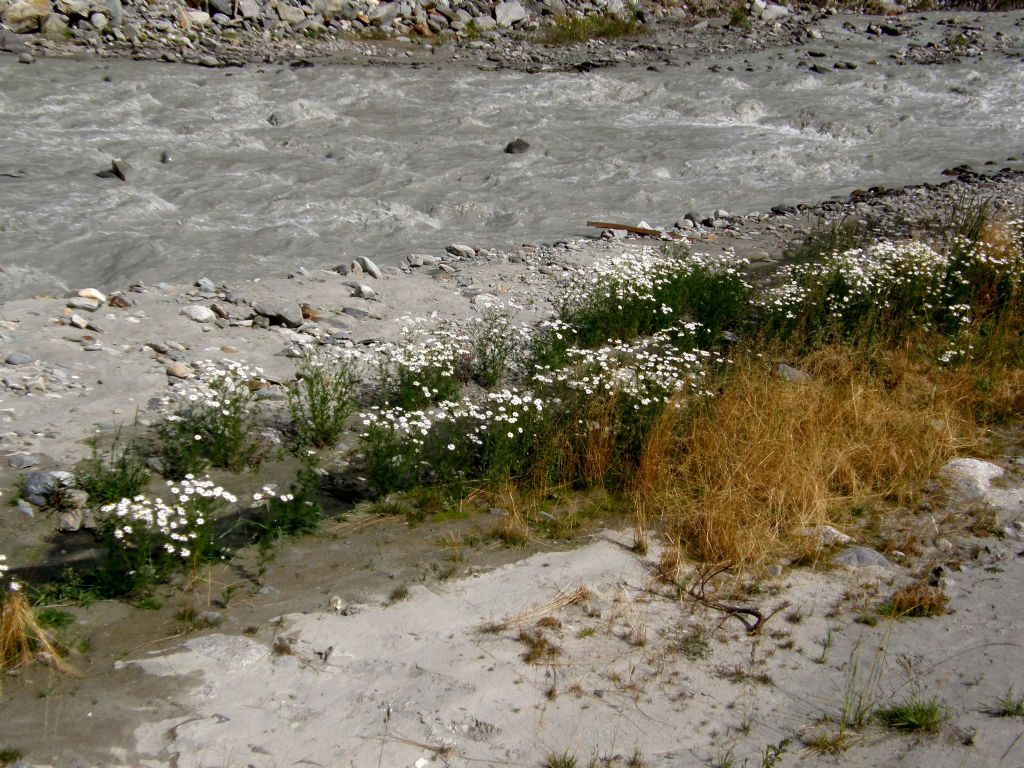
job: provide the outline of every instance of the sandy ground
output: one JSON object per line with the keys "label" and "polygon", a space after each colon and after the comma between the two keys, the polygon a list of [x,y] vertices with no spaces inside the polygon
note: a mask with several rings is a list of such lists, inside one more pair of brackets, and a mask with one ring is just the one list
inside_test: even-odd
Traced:
{"label": "sandy ground", "polygon": [[[187,639],[180,649],[125,663],[160,677],[175,715],[139,726],[124,764],[145,766],[422,765],[423,760],[452,765],[534,765],[555,752],[624,764],[637,753],[648,766],[702,765],[733,750],[737,759],[758,763],[766,746],[793,739],[783,764],[833,764],[837,760],[808,753],[798,739],[836,730],[831,722],[847,697],[861,694],[881,705],[915,694],[943,699],[950,716],[938,735],[914,736],[888,734],[875,724],[851,735],[843,764],[881,766],[1016,766],[1024,764],[1024,723],[983,713],[1012,685],[1022,686],[1024,614],[1015,586],[1024,575],[1024,543],[979,539],[980,553],[945,581],[952,600],[949,616],[886,622],[872,628],[853,621],[857,605],[868,606],[906,578],[905,568],[790,571],[758,583],[762,593],[742,600],[769,610],[790,602],[758,635],[654,579],[653,560],[635,555],[615,534],[604,534],[577,551],[541,554],[469,579],[429,589],[414,588],[408,601],[345,616],[329,610],[281,617],[250,637],[213,634]],[[986,500],[1000,505],[1003,524],[1024,514],[1024,486],[1019,484]],[[542,633],[559,651],[528,664],[522,633]],[[588,596],[559,607],[582,586]],[[693,639],[703,632],[709,641],[706,649]]]}

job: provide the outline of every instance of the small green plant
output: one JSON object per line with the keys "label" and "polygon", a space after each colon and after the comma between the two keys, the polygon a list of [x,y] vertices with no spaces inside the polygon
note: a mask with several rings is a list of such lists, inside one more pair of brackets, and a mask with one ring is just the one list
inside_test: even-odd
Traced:
{"label": "small green plant", "polygon": [[1007,718],[1020,718],[1024,717],[1024,695],[1015,695],[1013,688],[1011,686],[1005,695],[996,700],[993,704],[983,710],[987,714],[994,717]]}
{"label": "small green plant", "polygon": [[814,658],[813,661],[817,664],[823,665],[827,663],[828,659],[829,653],[834,643],[833,628],[827,628],[825,636],[822,640],[822,649],[820,655]]}
{"label": "small green plant", "polygon": [[702,626],[695,625],[672,644],[672,648],[679,651],[686,658],[691,661],[699,661],[710,657],[712,653],[710,642],[710,632]]}
{"label": "small green plant", "polygon": [[322,352],[309,352],[298,367],[296,382],[288,389],[289,409],[300,447],[310,446],[318,448],[334,445],[343,432],[348,418],[354,410],[360,378],[350,357]]}
{"label": "small green plant", "polygon": [[24,753],[17,749],[4,747],[6,748],[0,748],[0,768],[7,768],[7,766],[13,765],[24,757]]}
{"label": "small green plant", "polygon": [[788,750],[791,740],[787,738],[785,738],[775,744],[766,746],[761,756],[761,768],[776,768],[781,761],[782,757]]}
{"label": "small green plant", "polygon": [[752,26],[750,16],[744,4],[732,6],[728,24],[729,27],[743,30],[750,30]]}
{"label": "small green plant", "polygon": [[887,706],[878,710],[876,716],[881,723],[892,729],[905,732],[920,732],[931,733],[936,731],[947,716],[947,710],[944,704],[937,698],[921,698],[913,696],[903,702]]}
{"label": "small green plant", "polygon": [[49,629],[58,630],[64,629],[74,623],[74,617],[71,613],[52,607],[36,608],[36,617],[40,625]]}
{"label": "small green plant", "polygon": [[253,496],[253,508],[263,510],[251,524],[253,531],[251,540],[266,550],[262,554],[269,557],[269,550],[279,540],[285,537],[313,533],[319,525],[323,511],[315,497],[319,487],[319,476],[311,469],[303,468],[287,493],[277,494],[271,486],[265,486]]}
{"label": "small green plant", "polygon": [[512,326],[508,310],[500,307],[490,307],[484,312],[471,329],[472,363],[472,378],[484,388],[490,389],[498,385],[505,377],[516,357],[519,347],[519,335]]}
{"label": "small green plant", "polygon": [[91,455],[75,472],[76,486],[88,493],[90,504],[98,506],[116,502],[123,498],[132,498],[141,492],[148,478],[148,472],[145,457],[134,440],[122,444],[119,430],[115,432],[113,442],[109,450],[101,452],[98,438],[90,438]]}

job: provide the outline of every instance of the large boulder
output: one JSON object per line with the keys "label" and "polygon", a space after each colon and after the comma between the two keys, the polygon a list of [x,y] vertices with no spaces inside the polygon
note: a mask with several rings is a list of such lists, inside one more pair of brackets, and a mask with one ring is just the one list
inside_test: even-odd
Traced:
{"label": "large boulder", "polygon": [[518,22],[527,20],[528,16],[527,12],[521,3],[516,0],[506,0],[497,4],[494,10],[494,17],[499,27],[509,27]]}
{"label": "large boulder", "polygon": [[300,8],[280,3],[277,7],[277,11],[278,15],[283,22],[293,25],[296,25],[305,20],[305,12]]}
{"label": "large boulder", "polygon": [[238,12],[241,17],[248,20],[254,20],[259,19],[262,14],[262,10],[260,4],[255,0],[239,0],[238,5]]}
{"label": "large boulder", "polygon": [[44,22],[51,14],[52,10],[49,0],[14,0],[3,13],[3,20],[12,32],[19,33],[34,33],[40,31]]}

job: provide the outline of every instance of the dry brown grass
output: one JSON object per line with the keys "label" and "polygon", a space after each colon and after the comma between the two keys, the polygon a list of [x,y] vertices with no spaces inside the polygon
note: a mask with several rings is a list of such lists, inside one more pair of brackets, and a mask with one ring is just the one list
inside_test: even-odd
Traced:
{"label": "dry brown grass", "polygon": [[691,555],[705,561],[755,564],[782,551],[799,552],[802,545],[792,533],[807,526],[842,523],[846,506],[873,498],[905,499],[970,436],[966,422],[945,399],[914,390],[899,391],[890,388],[841,351],[830,350],[802,362],[812,380],[798,385],[777,378],[761,360],[738,361],[720,395],[703,411],[694,415],[674,442],[674,461],[661,463],[662,469],[643,497],[646,513],[657,512],[670,543],[676,541]]}
{"label": "dry brown grass", "polygon": [[895,618],[910,617],[932,617],[944,615],[947,609],[948,597],[941,589],[931,587],[926,584],[914,584],[898,590],[892,594],[887,602],[882,608],[882,613]]}
{"label": "dry brown grass", "polygon": [[0,595],[0,673],[21,669],[30,666],[38,661],[47,664],[59,672],[66,674],[73,674],[73,669],[62,657],[55,642],[46,630],[40,625],[32,608],[22,591],[9,591],[4,595]]}

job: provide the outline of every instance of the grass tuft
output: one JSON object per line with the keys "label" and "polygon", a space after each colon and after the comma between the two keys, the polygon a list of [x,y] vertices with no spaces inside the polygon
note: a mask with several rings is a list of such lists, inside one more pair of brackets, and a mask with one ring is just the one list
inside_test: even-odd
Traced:
{"label": "grass tuft", "polygon": [[1015,695],[1013,688],[1011,687],[1006,694],[998,699],[990,706],[982,710],[987,714],[994,717],[1007,718],[1020,718],[1024,717],[1024,695]]}
{"label": "grass tuft", "polygon": [[914,696],[903,702],[879,709],[876,716],[881,723],[892,729],[905,732],[918,732],[931,733],[936,732],[947,716],[946,706],[938,698],[930,698],[924,699]]}
{"label": "grass tuft", "polygon": [[880,607],[880,614],[894,618],[915,617],[935,617],[943,615],[947,612],[948,596],[940,589],[934,588],[924,584],[915,584],[900,589],[893,593],[887,602]]}

